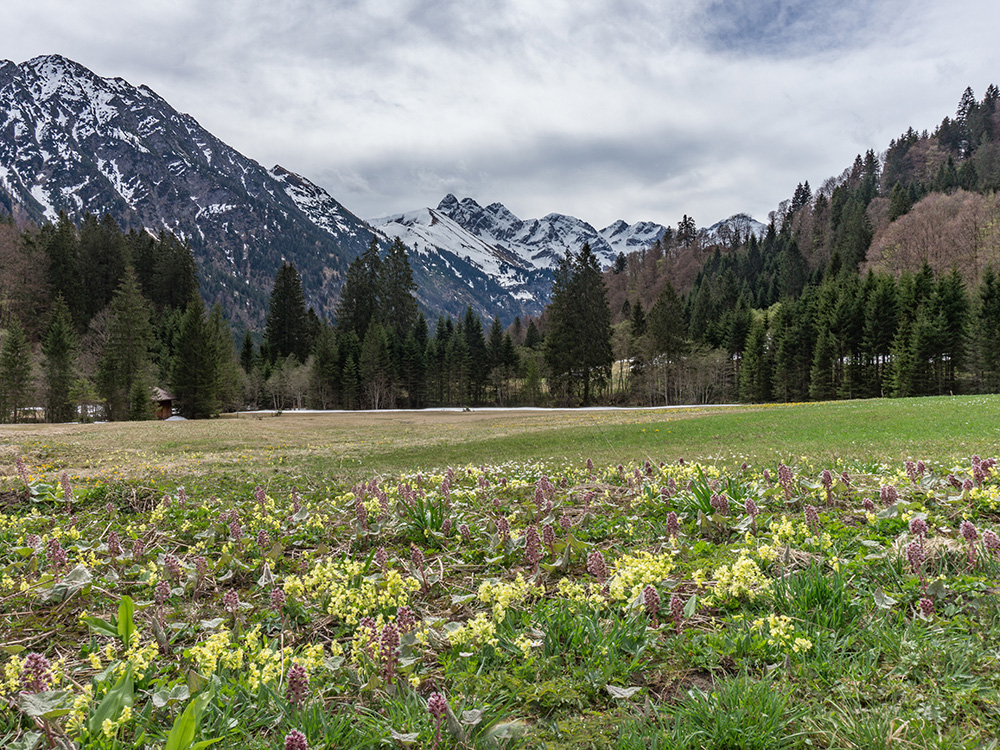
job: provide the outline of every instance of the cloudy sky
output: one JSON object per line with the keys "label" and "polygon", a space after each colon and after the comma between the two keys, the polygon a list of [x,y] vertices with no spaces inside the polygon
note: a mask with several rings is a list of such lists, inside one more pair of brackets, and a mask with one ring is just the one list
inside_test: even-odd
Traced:
{"label": "cloudy sky", "polygon": [[741,211],[762,220],[805,179],[816,189],[869,147],[880,151],[909,126],[931,130],[954,110],[966,85],[980,97],[990,82],[1000,83],[1000,5],[993,0],[680,0],[173,0],[168,3],[151,0],[34,0],[5,6],[0,57],[20,62],[42,54],[60,53],[103,75],[147,85],[230,145],[267,167],[280,164],[315,181],[364,218],[436,205],[447,192],[503,204],[524,219],[556,212],[578,216],[600,228],[619,218],[674,224],[687,213],[702,227]]}

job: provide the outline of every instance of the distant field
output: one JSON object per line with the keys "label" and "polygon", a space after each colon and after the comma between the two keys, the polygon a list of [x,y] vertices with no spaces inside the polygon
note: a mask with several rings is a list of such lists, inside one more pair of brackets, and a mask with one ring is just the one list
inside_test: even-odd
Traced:
{"label": "distant field", "polygon": [[973,396],[681,409],[594,411],[351,412],[232,416],[210,421],[0,426],[0,465],[10,471],[15,454],[34,458],[34,463],[83,477],[132,478],[195,475],[236,470],[318,473],[346,479],[427,467],[506,461],[557,460],[624,463],[642,458],[655,461],[708,460],[721,464],[772,463],[805,455],[820,463],[859,458],[891,460],[932,456],[953,460],[1000,446],[1000,396]]}
{"label": "distant field", "polygon": [[1000,466],[1000,397],[971,397],[648,410],[325,413],[229,416],[212,421],[0,426],[0,747],[21,750],[46,747],[259,750],[390,747],[576,750],[997,748],[1000,731]]}

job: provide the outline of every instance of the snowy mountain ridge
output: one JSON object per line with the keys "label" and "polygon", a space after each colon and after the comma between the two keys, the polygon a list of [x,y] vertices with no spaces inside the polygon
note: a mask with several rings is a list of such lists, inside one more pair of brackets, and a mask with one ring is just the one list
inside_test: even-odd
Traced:
{"label": "snowy mountain ridge", "polygon": [[21,63],[0,60],[0,212],[11,214],[19,223],[57,221],[62,212],[78,224],[87,213],[114,218],[123,228],[156,233],[168,231],[191,244],[198,266],[202,292],[208,302],[221,302],[232,320],[259,327],[276,272],[283,261],[292,261],[301,274],[307,301],[321,315],[332,317],[347,266],[376,237],[384,247],[398,235],[409,248],[419,304],[430,315],[460,315],[468,304],[485,318],[540,314],[549,298],[553,268],[561,257],[588,242],[603,265],[610,266],[618,255],[649,246],[669,230],[658,223],[618,221],[599,231],[583,220],[557,213],[523,221],[499,202],[483,207],[474,200],[448,195],[436,206],[364,222],[314,182],[279,165],[268,170],[203,129],[192,116],[178,112],[146,85],[136,87],[121,78],[103,78],[65,57],[51,54]]}

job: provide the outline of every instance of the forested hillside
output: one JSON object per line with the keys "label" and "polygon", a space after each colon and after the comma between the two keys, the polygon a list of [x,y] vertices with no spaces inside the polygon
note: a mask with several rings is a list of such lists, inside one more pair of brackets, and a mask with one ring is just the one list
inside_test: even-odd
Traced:
{"label": "forested hillside", "polygon": [[[766,235],[690,240],[695,252],[680,253],[682,229],[642,253],[632,254],[606,275],[620,355],[632,357],[631,383],[620,391],[638,400],[690,400],[705,397],[751,401],[794,400],[993,391],[1000,385],[1000,308],[996,271],[1000,258],[1000,211],[995,192],[1000,185],[1000,93],[992,84],[981,101],[967,88],[954,118],[947,116],[933,133],[907,130],[880,155],[871,149],[814,192],[806,180],[772,213]],[[651,342],[643,318],[665,287],[682,295],[683,312],[671,324],[686,335],[670,350]],[[650,386],[649,363],[653,363],[659,388]],[[694,272],[694,257],[703,261]]]}
{"label": "forested hillside", "polygon": [[56,223],[21,232],[8,221],[0,226],[0,420],[150,417],[152,386],[174,390],[176,409],[185,416],[209,416],[227,408],[366,408],[501,405],[647,404],[854,398],[997,391],[1000,387],[1000,134],[997,88],[992,85],[980,101],[967,89],[954,118],[947,116],[933,133],[906,131],[880,155],[871,149],[815,191],[804,180],[771,215],[766,230],[740,215],[701,232],[689,215],[643,251],[622,255],[604,275],[589,245],[567,252],[555,268],[551,304],[538,319],[485,320],[469,306],[460,316],[427,320],[417,303],[413,269],[404,243],[373,243],[349,265],[332,320],[307,306],[299,271],[288,261],[277,271],[264,330],[231,331],[218,306],[209,313],[201,301],[191,248],[171,235],[121,231],[112,219],[87,216],[77,228],[63,215]]}

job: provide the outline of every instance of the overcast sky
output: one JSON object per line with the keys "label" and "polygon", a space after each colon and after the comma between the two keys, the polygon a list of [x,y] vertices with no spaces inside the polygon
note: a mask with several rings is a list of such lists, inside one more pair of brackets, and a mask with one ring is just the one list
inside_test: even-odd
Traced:
{"label": "overcast sky", "polygon": [[989,82],[1000,82],[1000,4],[992,0],[457,0],[173,0],[169,1],[33,0],[5,6],[0,56],[18,63],[42,54],[61,53],[101,75],[148,86],[242,153],[268,167],[279,164],[316,182],[364,219],[434,205],[448,192],[487,204],[498,200],[524,219],[556,212],[578,216],[600,228],[619,218],[675,225],[687,213],[702,227],[741,211],[762,220],[805,179],[816,189],[870,147],[879,152],[908,127],[931,130],[954,110],[966,85],[980,98]]}

